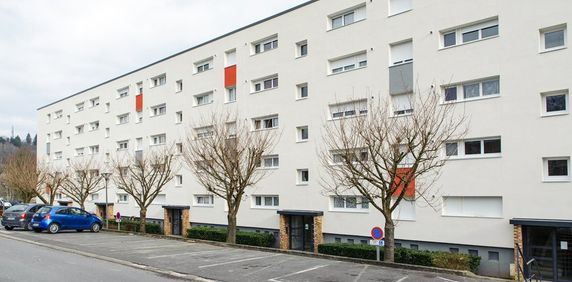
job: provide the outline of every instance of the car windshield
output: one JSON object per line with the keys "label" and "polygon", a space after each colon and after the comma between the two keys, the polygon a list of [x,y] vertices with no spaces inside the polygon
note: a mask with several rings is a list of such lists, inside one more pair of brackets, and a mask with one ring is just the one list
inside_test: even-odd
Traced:
{"label": "car windshield", "polygon": [[42,207],[37,213],[43,214],[48,213],[52,210],[51,209],[50,207]]}
{"label": "car windshield", "polygon": [[26,210],[27,206],[28,205],[17,205],[13,206],[6,210],[6,212],[22,212]]}

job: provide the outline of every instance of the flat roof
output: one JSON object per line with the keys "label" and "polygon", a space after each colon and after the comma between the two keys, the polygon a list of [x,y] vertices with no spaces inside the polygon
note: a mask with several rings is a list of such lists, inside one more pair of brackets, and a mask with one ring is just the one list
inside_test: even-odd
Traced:
{"label": "flat roof", "polygon": [[58,100],[38,108],[36,109],[39,110],[45,108],[70,98],[86,92],[93,89],[129,75],[157,64],[175,57],[190,51],[206,45],[241,31],[265,22],[293,11],[318,1],[320,0],[310,0],[308,1],[296,6],[276,14],[253,23],[242,27],[207,41],[194,46],[152,63],[119,76],[113,78],[101,83],[81,91]]}
{"label": "flat roof", "polygon": [[278,210],[277,213],[281,215],[290,215],[309,216],[321,216],[323,215],[323,211],[319,211],[301,210]]}
{"label": "flat roof", "polygon": [[547,227],[572,227],[572,220],[558,219],[549,219],[527,218],[512,218],[509,222],[514,225],[532,226]]}

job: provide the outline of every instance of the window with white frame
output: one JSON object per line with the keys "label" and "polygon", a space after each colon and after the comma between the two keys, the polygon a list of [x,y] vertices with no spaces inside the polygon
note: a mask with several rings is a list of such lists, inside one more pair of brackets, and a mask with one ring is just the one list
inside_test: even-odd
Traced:
{"label": "window with white frame", "polygon": [[269,156],[264,156],[261,158],[261,162],[257,165],[257,167],[264,168],[278,168],[279,166],[279,156],[277,155],[271,155]]}
{"label": "window with white frame", "polygon": [[54,115],[54,119],[59,119],[63,117],[63,111],[61,110],[59,110],[55,112]]}
{"label": "window with white frame", "polygon": [[93,145],[95,146],[90,146],[89,149],[90,152],[88,152],[92,155],[100,153],[99,152],[99,145]]}
{"label": "window with white frame", "polygon": [[183,176],[181,175],[175,175],[175,185],[178,186],[182,186],[183,184]]}
{"label": "window with white frame", "polygon": [[75,110],[76,112],[80,112],[84,110],[84,102],[82,102],[77,104],[76,103]]}
{"label": "window with white frame", "polygon": [[95,193],[91,193],[93,194],[90,194],[90,199],[93,203],[94,202],[99,200],[99,194]]}
{"label": "window with white frame", "polygon": [[540,51],[543,52],[561,49],[565,48],[567,44],[567,24],[563,24],[546,28],[540,29]]}
{"label": "window with white frame", "polygon": [[412,0],[389,0],[389,16],[390,16],[402,13],[407,11],[412,10]]}
{"label": "window with white frame", "polygon": [[274,116],[270,116],[258,118],[254,118],[253,121],[253,126],[254,130],[271,129],[278,128],[279,124],[279,119],[278,115],[272,115]]}
{"label": "window with white frame", "polygon": [[394,116],[398,116],[405,115],[413,113],[414,109],[413,108],[413,94],[399,94],[401,95],[396,95],[392,96],[392,100],[393,114]]}
{"label": "window with white frame", "polygon": [[176,121],[174,121],[178,124],[179,124],[183,122],[183,113],[182,111],[178,111],[177,113],[176,111]]}
{"label": "window with white frame", "polygon": [[176,143],[176,150],[178,154],[184,153],[183,152],[183,144],[181,143]]}
{"label": "window with white frame", "polygon": [[209,58],[195,63],[195,73],[201,73],[206,71],[212,69],[213,63],[213,58],[211,57]]}
{"label": "window with white frame", "polygon": [[307,169],[297,169],[297,182],[295,182],[299,185],[304,185],[308,184],[309,180],[309,170]]}
{"label": "window with white frame", "polygon": [[61,151],[57,151],[59,152],[54,152],[54,158],[55,160],[59,160],[63,158],[63,152]]}
{"label": "window with white frame", "polygon": [[155,135],[151,136],[151,145],[164,145],[166,142],[166,134],[157,134],[159,135]]}
{"label": "window with white frame", "polygon": [[225,67],[236,65],[236,49],[232,49],[225,52]]}
{"label": "window with white frame", "polygon": [[69,141],[71,141],[70,138],[71,137],[66,137],[66,146],[69,146],[71,142]]}
{"label": "window with white frame", "polygon": [[76,156],[83,156],[84,154],[84,147],[79,147],[81,148],[77,148],[75,149],[76,153]]}
{"label": "window with white frame", "polygon": [[354,54],[348,55],[342,57],[331,59],[329,61],[329,70],[330,74],[335,74],[362,68],[367,67],[367,55],[366,51],[362,51]]}
{"label": "window with white frame", "polygon": [[213,93],[212,91],[210,92],[199,94],[194,96],[195,100],[195,106],[198,106],[205,105],[213,103]]}
{"label": "window with white frame", "polygon": [[117,194],[117,202],[120,203],[128,203],[129,199],[129,198],[128,194]]}
{"label": "window with white frame", "polygon": [[212,207],[214,204],[214,199],[213,195],[203,194],[201,195],[194,195],[194,205],[197,206],[207,206]]}
{"label": "window with white frame", "polygon": [[253,54],[257,54],[267,52],[272,50],[278,48],[278,35],[273,35],[271,36],[266,38],[252,43],[253,53]]}
{"label": "window with white frame", "polygon": [[163,74],[156,76],[150,79],[150,87],[156,87],[161,86],[166,84],[166,74]]}
{"label": "window with white frame", "polygon": [[66,122],[68,125],[71,121],[71,117],[72,116],[68,115],[66,117]]}
{"label": "window with white frame", "polygon": [[100,101],[99,97],[95,97],[97,98],[90,99],[90,107],[93,107],[91,108],[98,106],[99,106],[100,102]]}
{"label": "window with white frame", "polygon": [[110,128],[105,128],[105,138],[109,138],[110,136]]}
{"label": "window with white frame", "polygon": [[392,212],[392,218],[396,220],[415,220],[416,218],[416,208],[415,201],[410,200],[403,198],[400,202],[396,209]]}
{"label": "window with white frame", "polygon": [[346,196],[330,196],[331,202],[331,210],[343,210],[354,211],[365,210],[369,209],[369,203],[367,199],[363,197],[359,196]]}
{"label": "window with white frame", "polygon": [[195,134],[197,139],[200,139],[209,137],[213,136],[214,132],[214,127],[212,126],[207,126],[203,127],[195,128]]}
{"label": "window with white frame", "polygon": [[135,89],[139,92],[136,93],[140,94],[143,94],[143,82],[138,82],[136,85],[137,88]]}
{"label": "window with white frame", "polygon": [[47,117],[46,122],[46,123],[50,123],[51,121],[51,114],[47,114],[46,119]]}
{"label": "window with white frame", "polygon": [[84,125],[79,125],[74,128],[76,129],[75,132],[76,134],[80,134],[84,133]]}
{"label": "window with white frame", "polygon": [[181,92],[183,89],[183,82],[182,80],[178,80],[177,82],[176,80],[175,87],[175,91],[177,92]]}
{"label": "window with white frame", "polygon": [[444,96],[444,102],[450,102],[471,100],[475,99],[500,96],[500,77],[496,76],[497,77],[493,77],[472,81],[443,86]]}
{"label": "window with white frame", "polygon": [[303,142],[308,140],[309,138],[309,133],[308,126],[300,126],[296,128],[297,130],[297,139],[296,137],[297,142]]}
{"label": "window with white frame", "polygon": [[127,145],[129,145],[129,141],[127,140],[121,140],[123,141],[118,141],[117,144],[117,150],[127,150],[129,146]]}
{"label": "window with white frame", "polygon": [[543,181],[548,182],[567,182],[571,181],[570,172],[570,157],[551,157],[549,158],[543,158],[543,165],[544,171],[543,176]]}
{"label": "window with white frame", "polygon": [[276,74],[266,78],[254,80],[252,83],[252,86],[253,92],[259,92],[265,90],[273,89],[278,87],[278,75]]}
{"label": "window with white frame", "polygon": [[[143,113],[141,110],[140,112],[136,112],[136,118],[135,123],[138,123],[136,124],[143,122]],[[152,115],[153,113],[151,112],[150,114]]]}
{"label": "window with white frame", "polygon": [[367,114],[368,110],[367,105],[367,99],[362,99],[364,100],[359,100],[347,102],[331,105],[329,107],[330,115],[332,119],[336,119],[355,116],[359,115],[363,115]]}
{"label": "window with white frame", "polygon": [[166,104],[162,104],[158,105],[151,107],[150,116],[152,117],[164,115],[166,114]]}
{"label": "window with white frame", "polygon": [[129,113],[125,113],[127,114],[118,115],[117,118],[117,124],[127,124],[129,121]]}
{"label": "window with white frame", "polygon": [[329,29],[335,29],[352,24],[352,23],[360,21],[366,18],[366,4],[360,4],[360,5],[334,14],[329,16]]}
{"label": "window with white frame", "polygon": [[474,139],[470,139],[458,141],[446,142],[445,145],[445,155],[454,158],[486,157],[487,156],[491,157],[500,156],[501,152],[501,137],[490,137],[492,138]]}
{"label": "window with white frame", "polygon": [[335,150],[330,152],[331,156],[331,164],[333,165],[340,164],[344,162],[346,158],[351,158],[352,162],[363,161],[367,161],[368,159],[368,153],[366,150],[360,149],[354,149],[345,153],[346,152],[337,151]]}
{"label": "window with white frame", "polygon": [[442,215],[445,216],[478,217],[489,218],[498,218],[502,217],[503,209],[502,197],[492,196],[444,196],[442,206]]}
{"label": "window with white frame", "polygon": [[63,134],[63,133],[61,130],[59,131],[54,132],[54,140],[61,139]]}
{"label": "window with white frame", "polygon": [[153,201],[152,202],[153,205],[164,205],[166,202],[166,194],[157,194],[157,195]]}
{"label": "window with white frame", "polygon": [[542,110],[543,116],[559,115],[568,113],[569,93],[567,89],[565,90],[561,90],[541,93],[542,103]]}
{"label": "window with white frame", "polygon": [[237,136],[237,126],[236,122],[228,122],[224,125],[226,126],[226,131],[228,136],[226,137],[231,138],[236,138]]}
{"label": "window with white frame", "polygon": [[467,25],[461,26],[453,29],[449,29],[441,32],[442,42],[442,47],[447,47],[454,46],[498,36],[499,30],[498,18],[494,18]]}
{"label": "window with white frame", "polygon": [[108,102],[106,103],[105,104],[105,113],[109,113],[110,111],[110,103]]}
{"label": "window with white frame", "polygon": [[99,121],[94,121],[89,124],[89,127],[90,131],[95,131],[99,129],[100,123]]}
{"label": "window with white frame", "polygon": [[307,40],[305,40],[296,43],[296,57],[298,58],[307,56],[308,52],[308,44]]}
{"label": "window with white frame", "polygon": [[46,136],[46,142],[50,142],[51,136],[52,135],[48,133]]}
{"label": "window with white frame", "polygon": [[143,138],[141,137],[137,138],[136,139],[136,151],[139,151],[143,149]]}
{"label": "window with white frame", "polygon": [[279,196],[277,195],[254,195],[253,197],[254,203],[253,201],[253,206],[259,208],[274,208],[279,206]]}
{"label": "window with white frame", "polygon": [[390,66],[405,64],[409,63],[413,61],[413,43],[411,39],[407,41],[393,44],[390,45],[390,50],[391,54],[390,59]]}
{"label": "window with white frame", "polygon": [[226,89],[226,98],[225,102],[228,103],[235,102],[236,100],[237,95],[236,93],[236,89],[235,87],[231,87]]}
{"label": "window with white frame", "polygon": [[129,94],[129,86],[128,86],[117,90],[117,98],[123,98],[128,96]]}
{"label": "window with white frame", "polygon": [[308,98],[308,85],[307,83],[303,83],[297,85],[296,99],[303,99]]}

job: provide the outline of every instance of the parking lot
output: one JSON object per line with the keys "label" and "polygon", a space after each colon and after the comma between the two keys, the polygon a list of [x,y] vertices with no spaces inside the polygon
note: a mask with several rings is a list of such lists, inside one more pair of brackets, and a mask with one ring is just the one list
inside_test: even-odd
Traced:
{"label": "parking lot", "polygon": [[[407,270],[293,255],[215,246],[201,243],[194,243],[109,232],[92,233],[62,232],[55,235],[22,231],[9,231],[1,230],[0,236],[23,240],[28,243],[53,246],[96,256],[106,259],[129,262],[155,269],[170,271],[173,276],[190,279],[194,276],[220,281],[270,281],[274,282],[297,281],[384,281],[393,282],[416,281],[481,281],[482,279],[469,278],[437,273]],[[41,249],[46,246],[36,246]]]}

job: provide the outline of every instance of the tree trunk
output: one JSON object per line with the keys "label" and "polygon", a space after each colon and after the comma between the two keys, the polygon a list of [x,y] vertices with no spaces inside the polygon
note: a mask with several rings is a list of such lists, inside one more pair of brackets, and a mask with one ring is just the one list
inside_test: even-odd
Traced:
{"label": "tree trunk", "polygon": [[85,200],[82,200],[79,204],[81,209],[84,209],[85,211]]}
{"label": "tree trunk", "polygon": [[146,209],[141,209],[140,212],[140,220],[139,231],[142,233],[146,233]]}
{"label": "tree trunk", "polygon": [[228,225],[228,229],[227,238],[226,242],[229,243],[235,244],[236,242],[236,227],[237,223],[236,218],[236,213],[232,212],[229,211],[228,216],[227,214]]}
{"label": "tree trunk", "polygon": [[392,219],[390,218],[385,220],[385,225],[384,229],[385,235],[384,258],[385,263],[386,262],[394,262],[395,246],[394,235],[395,237],[395,225]]}

